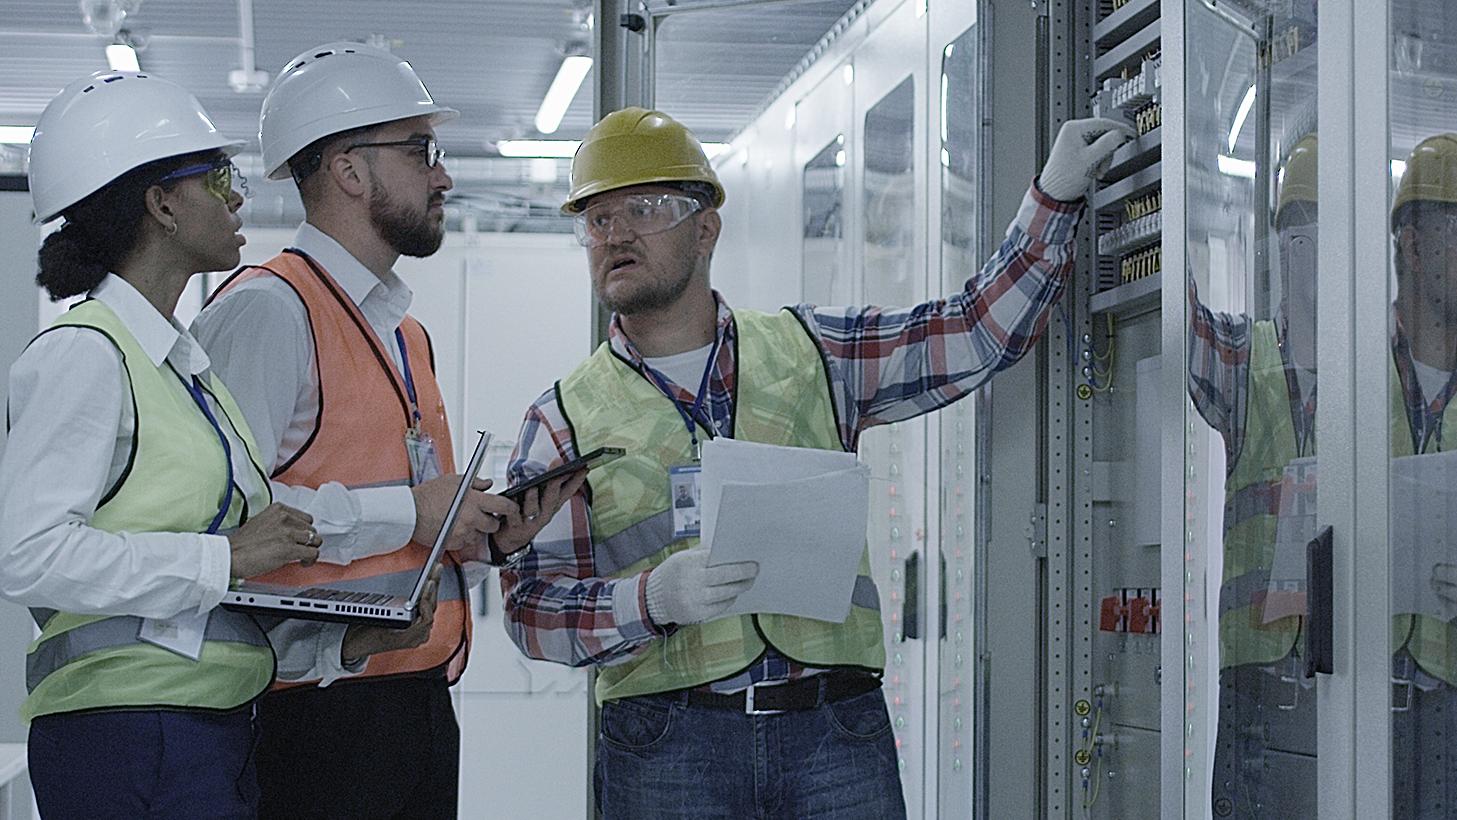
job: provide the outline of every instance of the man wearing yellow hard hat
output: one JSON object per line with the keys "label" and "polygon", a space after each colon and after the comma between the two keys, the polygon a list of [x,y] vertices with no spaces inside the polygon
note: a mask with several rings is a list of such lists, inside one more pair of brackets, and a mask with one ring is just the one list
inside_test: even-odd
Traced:
{"label": "man wearing yellow hard hat", "polygon": [[723,617],[759,572],[754,561],[710,565],[693,516],[673,517],[677,486],[696,487],[700,445],[715,437],[792,447],[853,452],[864,429],[944,408],[1016,361],[1035,343],[1074,263],[1073,240],[1087,189],[1102,162],[1133,133],[1123,124],[1098,119],[1068,122],[997,253],[960,293],[912,308],[820,308],[803,304],[772,314],[733,309],[710,285],[710,261],[720,234],[724,189],[692,132],[662,112],[631,108],[609,114],[587,134],[574,159],[566,213],[574,215],[596,295],[614,313],[607,343],[530,407],[509,472],[514,484],[597,447],[622,446],[628,455],[601,467],[535,538],[535,551],[502,577],[508,631],[527,656],[597,669],[596,698],[602,709],[595,773],[598,803],[607,818],[714,816],[893,818],[905,816],[895,745],[879,678],[885,663],[879,600],[863,548],[846,618],[838,622],[763,613]]}
{"label": "man wearing yellow hard hat", "polygon": [[[1220,717],[1213,782],[1213,812],[1218,817],[1302,816],[1315,810],[1316,707],[1311,680],[1304,678],[1301,635],[1306,614],[1302,559],[1296,572],[1280,569],[1280,551],[1300,550],[1314,534],[1312,511],[1316,480],[1316,218],[1317,140],[1312,134],[1297,142],[1281,170],[1275,223],[1280,245],[1283,298],[1273,320],[1214,313],[1199,303],[1190,279],[1190,393],[1198,410],[1226,441],[1227,474],[1220,616]],[[1457,389],[1457,173],[1457,135],[1443,134],[1420,142],[1411,153],[1393,203],[1391,224],[1397,285],[1394,303],[1390,376],[1390,446],[1393,459],[1451,449],[1457,440],[1457,411],[1450,400]],[[1397,614],[1392,623],[1393,817],[1442,817],[1457,778],[1448,746],[1457,729],[1457,626],[1428,614]],[[1416,577],[1392,579],[1394,585],[1429,585],[1457,605],[1457,567],[1439,562]]]}

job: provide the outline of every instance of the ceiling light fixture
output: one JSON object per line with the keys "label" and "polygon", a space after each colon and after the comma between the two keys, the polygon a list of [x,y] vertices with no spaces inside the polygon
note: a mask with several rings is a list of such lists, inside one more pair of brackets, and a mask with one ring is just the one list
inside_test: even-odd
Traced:
{"label": "ceiling light fixture", "polygon": [[141,71],[136,51],[132,46],[124,43],[114,43],[106,46],[106,55],[109,67],[115,71]]}
{"label": "ceiling light fixture", "polygon": [[34,130],[34,126],[0,125],[0,144],[26,145],[30,142]]}
{"label": "ceiling light fixture", "polygon": [[[581,141],[573,140],[549,140],[513,139],[497,141],[496,148],[501,156],[511,158],[573,158]],[[729,146],[725,143],[708,142],[702,144],[705,154],[711,159],[724,152]]]}
{"label": "ceiling light fixture", "polygon": [[576,95],[593,64],[592,57],[580,54],[568,54],[563,60],[555,77],[541,103],[535,118],[535,127],[541,134],[550,134],[557,131],[566,112]]}

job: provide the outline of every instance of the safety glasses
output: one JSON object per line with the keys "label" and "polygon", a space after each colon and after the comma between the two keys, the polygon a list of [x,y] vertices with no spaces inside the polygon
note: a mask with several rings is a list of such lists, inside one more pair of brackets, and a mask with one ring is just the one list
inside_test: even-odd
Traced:
{"label": "safety glasses", "polygon": [[439,164],[445,155],[445,151],[439,146],[434,137],[426,137],[422,136],[404,140],[354,143],[344,149],[346,152],[365,147],[389,147],[410,149],[411,155],[417,157],[427,169],[433,169]]}
{"label": "safety glasses", "polygon": [[576,215],[574,221],[574,232],[579,243],[586,247],[595,247],[607,244],[614,227],[641,236],[659,233],[675,227],[703,207],[699,201],[689,196],[670,194],[647,194],[624,197],[591,205]]}
{"label": "safety glasses", "polygon": [[[203,174],[202,184],[205,191],[225,203],[230,201],[233,191],[233,179],[236,168],[228,157],[221,157],[208,162],[176,169],[161,178],[159,182],[165,183]],[[244,195],[248,194],[245,186]],[[239,179],[243,178],[239,172]]]}

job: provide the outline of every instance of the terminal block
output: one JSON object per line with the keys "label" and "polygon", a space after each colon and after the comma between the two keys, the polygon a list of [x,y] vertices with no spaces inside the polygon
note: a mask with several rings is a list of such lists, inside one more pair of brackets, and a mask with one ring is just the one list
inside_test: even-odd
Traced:
{"label": "terminal block", "polygon": [[1093,116],[1125,118],[1161,101],[1161,55],[1155,53],[1145,57],[1138,72],[1119,78],[1110,78],[1104,81],[1103,86],[1094,97],[1092,105]]}

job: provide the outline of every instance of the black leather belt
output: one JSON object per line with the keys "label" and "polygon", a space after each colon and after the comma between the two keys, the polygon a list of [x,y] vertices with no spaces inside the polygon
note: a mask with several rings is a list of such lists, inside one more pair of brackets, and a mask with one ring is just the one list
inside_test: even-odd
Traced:
{"label": "black leather belt", "polygon": [[810,709],[822,704],[835,702],[873,691],[881,686],[880,678],[866,674],[829,672],[785,683],[775,682],[757,684],[741,691],[727,694],[695,689],[686,692],[688,704],[735,710],[750,714],[761,714]]}

